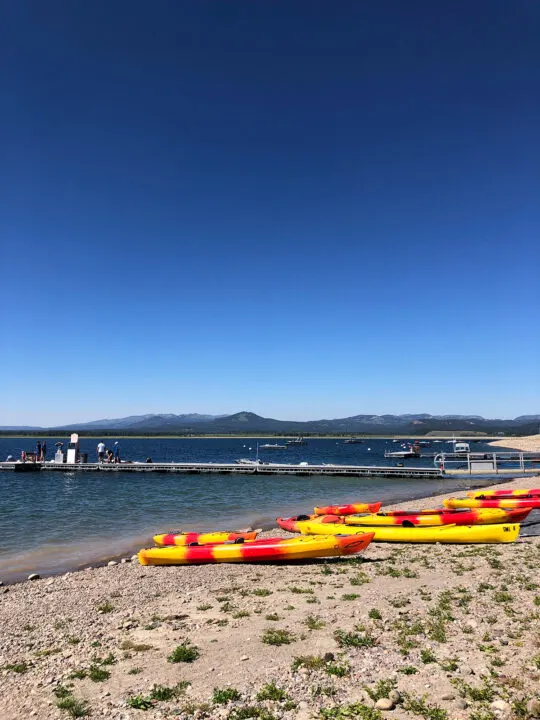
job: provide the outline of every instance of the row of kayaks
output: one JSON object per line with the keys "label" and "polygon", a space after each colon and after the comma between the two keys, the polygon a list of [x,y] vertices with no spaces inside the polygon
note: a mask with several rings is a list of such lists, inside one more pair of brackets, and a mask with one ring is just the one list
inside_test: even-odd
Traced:
{"label": "row of kayaks", "polygon": [[140,550],[138,559],[142,565],[168,565],[228,562],[229,563],[294,561],[355,554],[361,552],[373,541],[419,543],[451,543],[456,544],[514,542],[518,537],[521,523],[533,508],[540,508],[540,489],[525,489],[510,491],[472,491],[462,498],[450,498],[444,501],[444,507],[417,511],[402,510],[381,512],[381,503],[357,503],[314,507],[313,514],[277,519],[278,526],[290,532],[301,533],[298,537],[256,539],[260,530],[195,533],[191,532],[174,532],[153,536],[157,547]]}

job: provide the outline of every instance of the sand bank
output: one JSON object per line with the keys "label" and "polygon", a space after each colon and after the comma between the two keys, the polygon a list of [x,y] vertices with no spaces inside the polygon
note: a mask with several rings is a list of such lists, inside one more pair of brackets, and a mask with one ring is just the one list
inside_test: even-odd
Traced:
{"label": "sand bank", "polygon": [[[69,710],[56,707],[58,702],[72,707],[71,714],[88,710],[92,716],[126,720],[137,718],[291,718],[341,717],[335,709],[357,703],[357,713],[342,716],[377,720],[373,696],[396,706],[383,713],[392,718],[412,718],[419,715],[437,720],[464,720],[484,708],[484,719],[527,717],[527,703],[532,712],[540,678],[540,544],[537,537],[522,538],[517,544],[482,546],[424,546],[372,544],[360,558],[318,562],[297,566],[231,565],[155,568],[126,563],[0,588],[0,675],[3,689],[0,716],[3,720],[70,717]],[[400,504],[404,507],[431,507],[445,496]],[[538,486],[540,477],[501,484],[505,487]],[[171,662],[182,657],[193,662]],[[426,706],[439,706],[439,714]]]}
{"label": "sand bank", "polygon": [[525,452],[531,452],[540,451],[540,434],[530,436],[511,438],[500,439],[489,443],[492,446],[504,448],[516,449]]}

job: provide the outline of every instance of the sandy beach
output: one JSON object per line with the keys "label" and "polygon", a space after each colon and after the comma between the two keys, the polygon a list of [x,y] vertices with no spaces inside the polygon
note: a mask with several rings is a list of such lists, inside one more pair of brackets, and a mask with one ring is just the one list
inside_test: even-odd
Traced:
{"label": "sandy beach", "polygon": [[494,441],[489,443],[491,445],[496,447],[516,449],[525,452],[533,452],[540,451],[540,434],[536,434],[536,435],[512,438],[508,438]]}
{"label": "sandy beach", "polygon": [[[423,717],[430,720],[486,720],[540,717],[540,538],[523,536],[516,544],[467,546],[372,544],[361,557],[314,562],[297,566],[229,565],[179,567],[141,567],[137,562],[126,562],[0,588],[0,673],[2,688],[1,720],[30,718],[107,717],[116,720],[140,718],[217,718],[225,720],[289,718],[404,718]],[[401,508],[437,506],[446,494],[400,505]],[[500,487],[539,487],[540,477],[505,482]],[[277,530],[264,535],[288,535]]]}

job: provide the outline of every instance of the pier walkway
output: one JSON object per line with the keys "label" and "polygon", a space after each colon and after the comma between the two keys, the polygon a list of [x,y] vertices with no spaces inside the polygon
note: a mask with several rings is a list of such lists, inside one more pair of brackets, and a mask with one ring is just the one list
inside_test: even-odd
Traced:
{"label": "pier walkway", "polygon": [[250,465],[234,463],[166,463],[123,462],[117,464],[111,463],[52,463],[28,462],[24,463],[8,462],[0,462],[0,470],[9,470],[17,472],[37,472],[44,471],[67,472],[101,472],[116,473],[120,472],[173,473],[195,474],[204,473],[238,474],[293,475],[305,476],[314,475],[371,477],[438,478],[444,474],[438,467],[403,467],[336,465],[325,464],[321,465],[262,463]]}

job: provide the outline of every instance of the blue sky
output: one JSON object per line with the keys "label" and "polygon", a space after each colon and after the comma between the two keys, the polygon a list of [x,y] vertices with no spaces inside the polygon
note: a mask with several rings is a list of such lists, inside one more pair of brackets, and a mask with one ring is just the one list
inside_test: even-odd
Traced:
{"label": "blue sky", "polygon": [[253,2],[233,0],[83,3],[23,1],[4,5],[0,27],[1,79],[0,191],[1,425],[63,423],[150,412],[234,412],[244,409],[283,419],[305,419],[388,412],[475,413],[497,418],[540,412],[540,248],[540,96],[538,92],[540,5],[529,0],[457,2]]}

